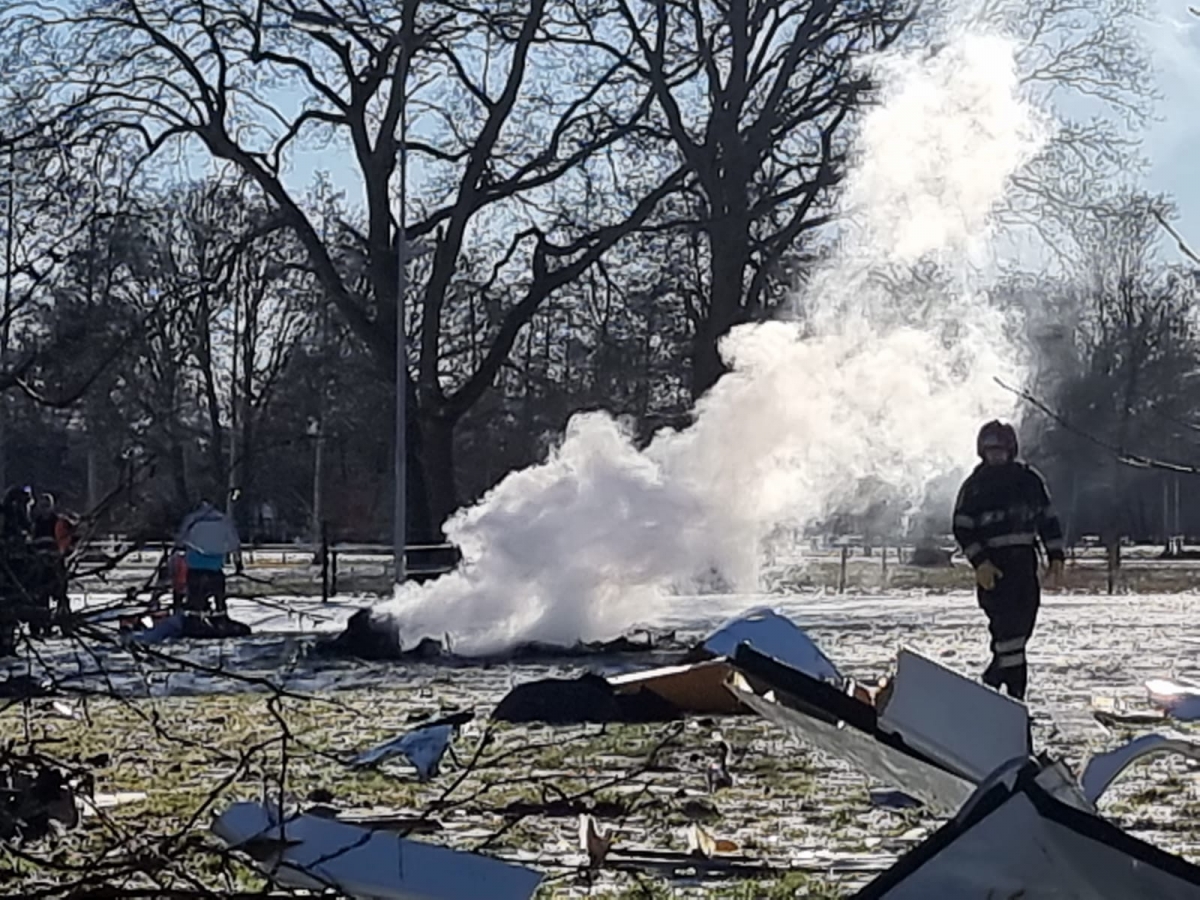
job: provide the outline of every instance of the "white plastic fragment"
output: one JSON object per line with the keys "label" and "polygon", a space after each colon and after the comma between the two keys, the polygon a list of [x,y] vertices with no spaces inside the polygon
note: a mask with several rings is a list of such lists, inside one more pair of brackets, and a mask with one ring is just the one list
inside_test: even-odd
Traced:
{"label": "white plastic fragment", "polygon": [[907,649],[902,649],[898,656],[891,697],[878,720],[881,729],[899,734],[907,744],[976,784],[1007,761],[1015,758],[1026,759],[1031,753],[1028,712],[1025,705]]}
{"label": "white plastic fragment", "polygon": [[361,753],[352,760],[354,766],[366,766],[378,763],[394,756],[404,756],[416,769],[421,780],[427,780],[437,775],[440,762],[449,746],[454,733],[453,725],[435,725],[416,729]]}
{"label": "white plastic fragment", "polygon": [[747,642],[757,651],[817,679],[840,685],[844,680],[837,668],[798,625],[769,608],[757,608],[725,622],[704,641],[703,648],[717,656],[733,657],[739,644]]}
{"label": "white plastic fragment", "polygon": [[1048,770],[1032,759],[1019,766],[1016,760],[986,778],[954,818],[854,895],[857,900],[925,900],[936,897],[973,898],[1020,898],[1024,900],[1062,900],[1068,898],[1103,900],[1149,897],[1159,900],[1200,900],[1200,868],[1133,837],[1094,813],[1059,797],[1042,781]]}
{"label": "white plastic fragment", "polygon": [[529,900],[543,877],[540,872],[484,856],[401,838],[385,830],[371,830],[331,819],[308,815],[291,816],[280,824],[273,809],[256,803],[237,803],[216,818],[211,830],[234,849],[245,849],[269,877],[281,885],[312,890],[331,888],[351,897],[378,900]]}
{"label": "white plastic fragment", "polygon": [[1176,754],[1200,761],[1200,743],[1180,735],[1154,733],[1141,736],[1114,750],[1092,756],[1086,765],[1080,779],[1084,795],[1090,803],[1096,803],[1109,787],[1122,773],[1139,760],[1159,755]]}
{"label": "white plastic fragment", "polygon": [[1152,704],[1164,710],[1172,717],[1181,721],[1191,721],[1200,719],[1200,686],[1184,685],[1164,679],[1152,679],[1145,682],[1148,696]]}
{"label": "white plastic fragment", "polygon": [[131,791],[132,792],[98,793],[90,797],[85,794],[77,794],[82,814],[84,817],[97,815],[99,812],[142,801],[148,796],[145,792]]}

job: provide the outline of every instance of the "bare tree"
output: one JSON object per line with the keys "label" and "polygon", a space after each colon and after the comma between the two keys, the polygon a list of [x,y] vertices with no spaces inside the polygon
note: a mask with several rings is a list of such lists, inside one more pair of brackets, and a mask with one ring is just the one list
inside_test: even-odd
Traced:
{"label": "bare tree", "polygon": [[694,326],[692,383],[694,395],[704,392],[723,371],[716,342],[733,325],[762,315],[801,279],[817,252],[811,241],[832,216],[832,193],[844,173],[857,110],[872,101],[871,85],[857,65],[863,54],[897,45],[935,48],[965,24],[994,29],[1013,37],[1024,90],[1041,102],[1054,105],[1063,121],[1044,153],[1016,178],[1008,209],[1010,218],[1039,229],[1049,241],[1062,241],[1072,217],[1084,214],[1097,196],[1096,183],[1128,167],[1136,142],[1118,129],[1114,118],[1136,125],[1146,115],[1152,93],[1151,74],[1134,32],[1142,0],[1106,0],[1101,11],[1078,0],[1042,0],[1032,8],[1006,0],[988,0],[963,8],[940,3],[876,2],[852,5],[825,1],[739,0],[729,3],[657,3],[616,0],[614,17],[621,24],[594,28],[589,38],[603,46],[610,32],[620,27],[635,37],[636,51],[626,61],[631,71],[650,85],[655,95],[655,136],[683,159],[696,199],[679,221],[688,234],[700,236],[695,259],[707,277],[689,309]]}
{"label": "bare tree", "polygon": [[146,236],[155,249],[158,277],[175,288],[177,313],[182,319],[189,372],[195,378],[208,426],[206,436],[211,484],[240,488],[246,486],[253,471],[256,426],[267,412],[289,356],[309,328],[319,292],[306,263],[303,249],[248,185],[212,179],[181,187],[156,200],[153,234]]}
{"label": "bare tree", "polygon": [[[617,67],[565,56],[554,44],[554,34],[580,27],[571,15],[549,15],[547,1],[498,3],[477,11],[450,3],[424,2],[367,10],[326,6],[316,21],[300,4],[267,0],[253,10],[221,0],[181,8],[164,0],[113,0],[55,11],[25,7],[21,34],[30,62],[58,75],[62,93],[88,98],[80,117],[92,133],[137,134],[147,159],[167,147],[201,144],[211,156],[234,164],[256,184],[303,245],[329,299],[377,356],[382,372],[393,372],[398,259],[389,186],[402,148],[431,172],[431,194],[415,205],[421,216],[406,229],[409,242],[431,249],[429,274],[414,294],[419,332],[417,407],[437,520],[454,507],[453,428],[490,385],[519,333],[543,301],[596,263],[622,237],[648,219],[680,178],[665,178],[657,190],[629,201],[584,206],[554,190],[569,174],[576,189],[597,174],[580,172],[590,160],[601,158],[630,133],[646,105],[619,83]],[[290,153],[309,139],[345,149],[362,179],[366,201],[365,228],[360,236],[368,290],[360,294],[336,263],[312,216],[284,180]],[[502,313],[474,372],[455,386],[443,383],[440,351],[442,315],[457,291],[456,276],[472,240],[508,234],[485,289],[502,297]],[[398,139],[408,95],[415,111],[425,116],[420,138]],[[279,101],[282,91],[299,87],[308,95],[301,111],[290,116]],[[310,34],[297,28],[317,22],[324,29]],[[554,66],[536,60],[557,52]]]}
{"label": "bare tree", "polygon": [[[1077,231],[1081,259],[1069,298],[1077,309],[1078,325],[1074,335],[1079,362],[1077,370],[1063,379],[1056,404],[1067,413],[1073,432],[1053,437],[1050,448],[1070,458],[1073,479],[1079,476],[1107,499],[1102,517],[1104,536],[1112,546],[1145,486],[1123,461],[1135,457],[1194,458],[1199,424],[1191,398],[1200,374],[1200,337],[1193,314],[1200,285],[1193,273],[1159,264],[1153,259],[1159,200],[1136,196],[1096,214]],[[1089,436],[1088,442],[1073,437],[1074,432]]]}
{"label": "bare tree", "polygon": [[[912,22],[912,9],[902,1],[847,5],[833,0],[736,0],[730,3],[655,3],[615,0],[615,16],[636,45],[632,54],[612,53],[649,86],[655,98],[654,137],[667,144],[687,169],[695,200],[677,223],[689,233],[703,236],[697,260],[707,274],[707,290],[690,297],[689,314],[693,323],[692,394],[701,395],[724,371],[716,343],[734,324],[761,316],[779,297],[779,288],[790,284],[780,265],[806,235],[831,220],[831,192],[842,176],[852,111],[861,104],[871,85],[854,67],[860,54],[885,47]],[[595,30],[592,39],[608,46],[603,31]]]}
{"label": "bare tree", "polygon": [[[1114,202],[1120,203],[1127,177],[1141,166],[1139,130],[1148,123],[1156,97],[1153,68],[1138,26],[1148,11],[1144,0],[1038,0],[1033,5],[1012,0],[981,0],[966,15],[967,23],[997,31],[1013,40],[1019,77],[1026,94],[1055,115],[1053,130],[1041,154],[1012,177],[1002,216],[1035,231],[1051,255],[1069,269],[1075,233]],[[935,4],[929,7],[954,24],[962,19]]]}
{"label": "bare tree", "polygon": [[[61,292],[72,279],[72,264],[86,261],[89,241],[104,224],[105,214],[96,189],[88,190],[88,175],[103,166],[86,167],[71,146],[54,144],[58,132],[51,123],[30,123],[14,109],[0,106],[0,132],[4,133],[0,151],[0,280],[0,391],[9,392],[19,388],[38,401],[51,397],[49,405],[62,405],[85,390],[98,373],[86,373],[78,366],[73,337],[66,328],[46,329],[44,319],[44,305]],[[57,365],[60,377],[68,370],[72,377],[58,379],[50,396],[33,388],[41,370]],[[4,425],[12,398],[0,399],[0,484],[7,482]],[[85,271],[79,271],[75,286],[85,291]],[[107,360],[106,352],[89,357],[99,365]],[[108,199],[115,205],[123,203],[119,190]],[[102,334],[92,332],[93,343]]]}

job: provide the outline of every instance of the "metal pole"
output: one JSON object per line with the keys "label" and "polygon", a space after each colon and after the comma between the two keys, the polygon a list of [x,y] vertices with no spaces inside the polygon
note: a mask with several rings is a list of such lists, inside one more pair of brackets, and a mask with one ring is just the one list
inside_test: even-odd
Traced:
{"label": "metal pole", "polygon": [[1165,553],[1169,555],[1172,549],[1172,535],[1170,527],[1170,517],[1169,484],[1165,475],[1162,480],[1163,512],[1163,533],[1164,549]]}
{"label": "metal pole", "polygon": [[331,596],[330,581],[330,555],[329,551],[327,531],[324,521],[320,522],[320,550],[322,589],[322,601],[327,603]]}
{"label": "metal pole", "polygon": [[[0,368],[3,368],[7,355],[10,333],[10,320],[12,313],[13,269],[15,258],[14,246],[15,214],[15,144],[10,144],[8,155],[7,178],[8,193],[6,211],[5,246],[5,275],[3,309],[3,320],[0,324]],[[6,425],[7,411],[0,397],[0,486],[7,487],[7,440]]]}
{"label": "metal pole", "polygon": [[399,200],[396,247],[397,259],[396,340],[395,457],[394,518],[394,558],[395,584],[403,584],[406,578],[406,541],[407,507],[406,487],[407,469],[406,390],[408,378],[406,352],[405,297],[407,288],[406,257],[406,90],[408,58],[407,49],[407,35],[403,33],[404,24],[403,19],[398,61],[401,73],[398,86],[401,91],[399,121]]}
{"label": "metal pole", "polygon": [[239,408],[238,364],[240,350],[240,325],[239,321],[240,305],[235,295],[233,306],[233,336],[232,343],[230,413],[229,446],[227,479],[226,514],[230,519],[235,521],[236,489],[238,485],[237,471],[238,429],[240,421]]}
{"label": "metal pole", "polygon": [[1183,545],[1183,529],[1181,524],[1180,509],[1180,480],[1177,473],[1174,477],[1174,531],[1180,551]]}
{"label": "metal pole", "polygon": [[[314,464],[312,490],[311,538],[314,545],[323,548],[317,552],[323,560],[324,548],[324,522],[322,505],[323,447],[325,436],[324,422],[326,407],[326,389],[329,371],[329,301],[322,297],[319,325],[319,351],[318,382],[316,400],[316,417],[310,432],[314,437]],[[327,196],[323,187],[321,196],[322,212],[321,235],[322,244],[327,246],[329,209]]]}
{"label": "metal pole", "polygon": [[316,427],[314,455],[314,464],[312,490],[312,512],[311,531],[313,543],[317,545],[321,544],[324,531],[324,525],[322,503],[322,482],[324,430],[319,420]]}

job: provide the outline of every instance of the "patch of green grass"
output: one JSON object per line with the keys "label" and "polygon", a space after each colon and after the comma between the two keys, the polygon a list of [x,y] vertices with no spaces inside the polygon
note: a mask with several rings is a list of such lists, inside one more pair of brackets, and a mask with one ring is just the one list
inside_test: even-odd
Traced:
{"label": "patch of green grass", "polygon": [[[443,794],[462,771],[448,758],[434,782],[421,784],[401,762],[361,770],[344,764],[350,753],[410,729],[409,713],[430,707],[429,694],[415,689],[388,692],[348,691],[326,695],[337,702],[282,701],[278,710],[293,737],[286,741],[265,695],[208,696],[122,702],[103,698],[88,703],[88,721],[67,721],[35,708],[30,723],[35,744],[52,756],[66,760],[108,755],[93,771],[99,792],[146,791],[148,799],[112,810],[112,827],[135,837],[140,848],[168,847],[177,873],[189,872],[214,889],[256,890],[262,881],[249,863],[230,865],[208,829],[212,816],[234,801],[276,794],[285,757],[287,794],[303,800],[319,788],[339,807],[389,807],[420,812]],[[449,798],[451,808],[432,813],[445,829],[416,838],[472,850],[506,821],[498,812],[514,801],[535,804],[586,793],[585,804],[602,803],[601,827],[621,827],[620,847],[683,851],[688,827],[699,818],[716,837],[734,840],[749,855],[783,863],[776,837],[807,846],[815,840],[849,852],[860,840],[839,833],[868,810],[861,785],[827,789],[808,755],[780,741],[768,722],[748,717],[684,728],[658,756],[661,769],[643,773],[639,768],[675,726],[620,726],[573,728],[503,726],[481,756],[485,764],[467,775]],[[631,876],[605,869],[593,889],[558,877],[542,896],[729,897],[839,896],[819,893],[838,880],[819,875],[706,885],[699,894],[659,875]],[[553,873],[579,859],[575,818],[534,813],[513,824],[488,852],[534,852]],[[92,819],[45,851],[80,862],[96,856],[112,833],[98,821]],[[718,729],[735,748],[734,787],[709,795],[702,772],[711,756],[713,731]],[[459,760],[470,760],[485,723],[474,723],[455,744]],[[16,894],[32,883],[32,872],[0,857]],[[24,727],[19,709],[0,714],[0,734],[21,735]],[[162,844],[195,816],[195,834],[180,843]],[[209,806],[210,795],[227,778],[229,782]],[[709,806],[716,815],[698,815]]]}
{"label": "patch of green grass", "polygon": [[840,887],[823,882],[808,873],[793,872],[786,874],[775,880],[758,880],[742,882],[727,889],[719,888],[712,893],[712,897],[727,898],[731,900],[791,900],[791,898],[810,898],[810,900],[838,900],[846,895]]}

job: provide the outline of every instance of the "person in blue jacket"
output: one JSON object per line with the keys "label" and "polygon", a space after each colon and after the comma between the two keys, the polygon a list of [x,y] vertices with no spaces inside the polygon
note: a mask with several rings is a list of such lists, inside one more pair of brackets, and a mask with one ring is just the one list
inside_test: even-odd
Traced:
{"label": "person in blue jacket", "polygon": [[[184,551],[187,576],[186,606],[191,611],[206,612],[210,609],[209,600],[217,615],[227,615],[225,568],[228,557],[240,551],[240,541],[235,524],[225,513],[216,508],[206,499],[202,499],[198,507],[183,519],[175,540],[176,547]],[[240,572],[240,557],[235,556],[235,565]]]}

